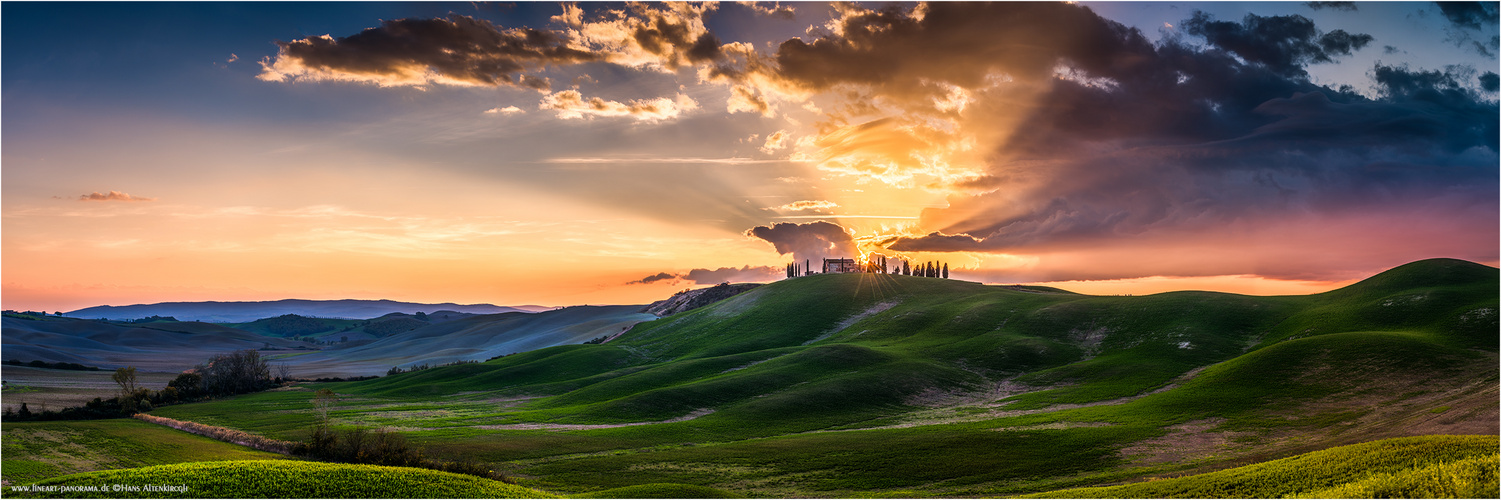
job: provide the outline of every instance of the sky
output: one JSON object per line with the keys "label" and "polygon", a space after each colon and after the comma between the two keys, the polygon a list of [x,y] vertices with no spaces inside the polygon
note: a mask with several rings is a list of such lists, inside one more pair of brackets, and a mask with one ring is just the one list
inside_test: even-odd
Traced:
{"label": "sky", "polygon": [[1324,292],[1417,259],[1448,257],[1498,265],[1498,11],[1496,3],[1311,2],[847,3],[204,3],[4,2],[0,8],[0,301],[6,309],[64,311],[97,305],[211,300],[344,299],[551,305],[648,303],[689,287],[783,279],[785,264],[839,256],[945,262],[954,278],[989,283],[1043,283],[1085,293],[1140,294],[1189,289],[1268,295]]}

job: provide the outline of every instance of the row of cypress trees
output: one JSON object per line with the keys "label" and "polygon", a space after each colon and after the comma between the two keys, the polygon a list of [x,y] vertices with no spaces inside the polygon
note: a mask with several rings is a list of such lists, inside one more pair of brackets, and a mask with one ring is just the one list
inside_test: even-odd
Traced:
{"label": "row of cypress trees", "polygon": [[[878,261],[872,262],[866,266],[866,272],[898,274],[909,276],[941,278],[949,279],[949,272],[947,263],[928,261],[930,262],[921,263],[914,269],[908,261],[903,261],[900,269],[888,271],[885,256],[880,256]],[[794,262],[785,265],[785,274],[787,278],[792,278],[807,275],[811,260],[801,264]]]}

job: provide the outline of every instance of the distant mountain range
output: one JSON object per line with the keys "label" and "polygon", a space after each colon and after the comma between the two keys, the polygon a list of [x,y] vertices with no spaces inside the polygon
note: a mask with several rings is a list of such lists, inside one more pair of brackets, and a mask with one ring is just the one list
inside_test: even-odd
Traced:
{"label": "distant mountain range", "polygon": [[275,301],[218,302],[170,302],[121,306],[96,306],[63,313],[67,317],[93,319],[127,320],[156,316],[169,316],[181,321],[198,321],[220,323],[239,323],[288,314],[324,318],[369,319],[392,313],[414,314],[420,312],[450,311],[475,314],[492,314],[510,312],[536,312],[554,309],[550,307],[530,305],[508,307],[489,304],[475,304],[463,305],[451,303],[429,304],[402,302],[387,300],[316,300],[287,299]]}

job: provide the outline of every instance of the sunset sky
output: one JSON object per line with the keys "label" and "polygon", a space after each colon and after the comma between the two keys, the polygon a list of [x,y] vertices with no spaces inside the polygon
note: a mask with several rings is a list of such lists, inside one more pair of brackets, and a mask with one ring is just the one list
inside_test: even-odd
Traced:
{"label": "sunset sky", "polygon": [[1416,259],[1448,257],[1498,264],[1498,17],[1496,3],[783,3],[660,4],[454,3],[3,3],[3,8],[3,143],[0,148],[4,309],[54,310],[167,301],[380,298],[406,301],[547,305],[644,303],[708,283],[781,280],[786,262],[861,254],[948,262],[955,278],[992,283],[1044,283],[1086,293],[1146,293],[1189,288],[1261,294],[1318,293]]}

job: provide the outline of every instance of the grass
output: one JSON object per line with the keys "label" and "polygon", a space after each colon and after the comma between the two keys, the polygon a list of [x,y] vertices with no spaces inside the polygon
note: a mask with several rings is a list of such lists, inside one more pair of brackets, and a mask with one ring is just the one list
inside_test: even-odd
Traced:
{"label": "grass", "polygon": [[67,474],[101,470],[187,462],[221,460],[278,460],[280,456],[130,419],[87,421],[7,422],[0,439],[3,443],[3,469],[5,480],[21,484]]}
{"label": "grass", "polygon": [[[952,496],[1026,493],[1277,458],[1353,439],[1357,425],[1398,428],[1409,418],[1452,403],[1435,399],[1468,382],[1495,379],[1494,348],[1475,332],[1496,332],[1497,270],[1442,258],[1401,267],[1338,291],[1302,297],[1255,297],[1203,292],[1179,292],[1138,297],[1100,297],[935,279],[874,275],[821,275],[773,283],[707,307],[641,324],[610,344],[558,346],[468,365],[437,368],[361,382],[323,384],[158,409],[157,415],[297,441],[312,422],[311,389],[330,388],[343,398],[331,412],[335,426],[367,425],[395,427],[436,459],[476,459],[530,479],[532,485],[574,495],[661,483],[694,485],[756,496]],[[1237,438],[1214,459],[1163,464],[1135,464],[1121,451],[1191,421]],[[1443,416],[1462,421],[1473,409],[1458,405]],[[1384,484],[1396,484],[1412,474],[1394,470]],[[700,417],[671,423],[619,426],[676,419],[692,414]],[[997,388],[1026,391],[1007,397]],[[559,430],[548,425],[594,426]]]}
{"label": "grass", "polygon": [[1497,467],[1501,457],[1497,452],[1497,436],[1423,436],[1391,439],[1318,451],[1278,460],[1194,476],[1107,487],[1070,489],[1027,496],[1034,498],[1273,498],[1296,497],[1319,498],[1494,498],[1498,497]]}
{"label": "grass", "polygon": [[743,498],[742,496],[723,490],[701,486],[671,483],[652,483],[604,490],[574,495],[569,498],[698,498],[702,499],[715,498]]}
{"label": "grass", "polygon": [[[20,498],[430,498],[552,498],[543,492],[478,477],[412,468],[291,461],[227,461],[177,464],[77,474],[55,478],[24,486],[6,488],[6,496]],[[170,491],[152,491],[149,487],[173,486]],[[104,491],[87,491],[92,487]]]}

